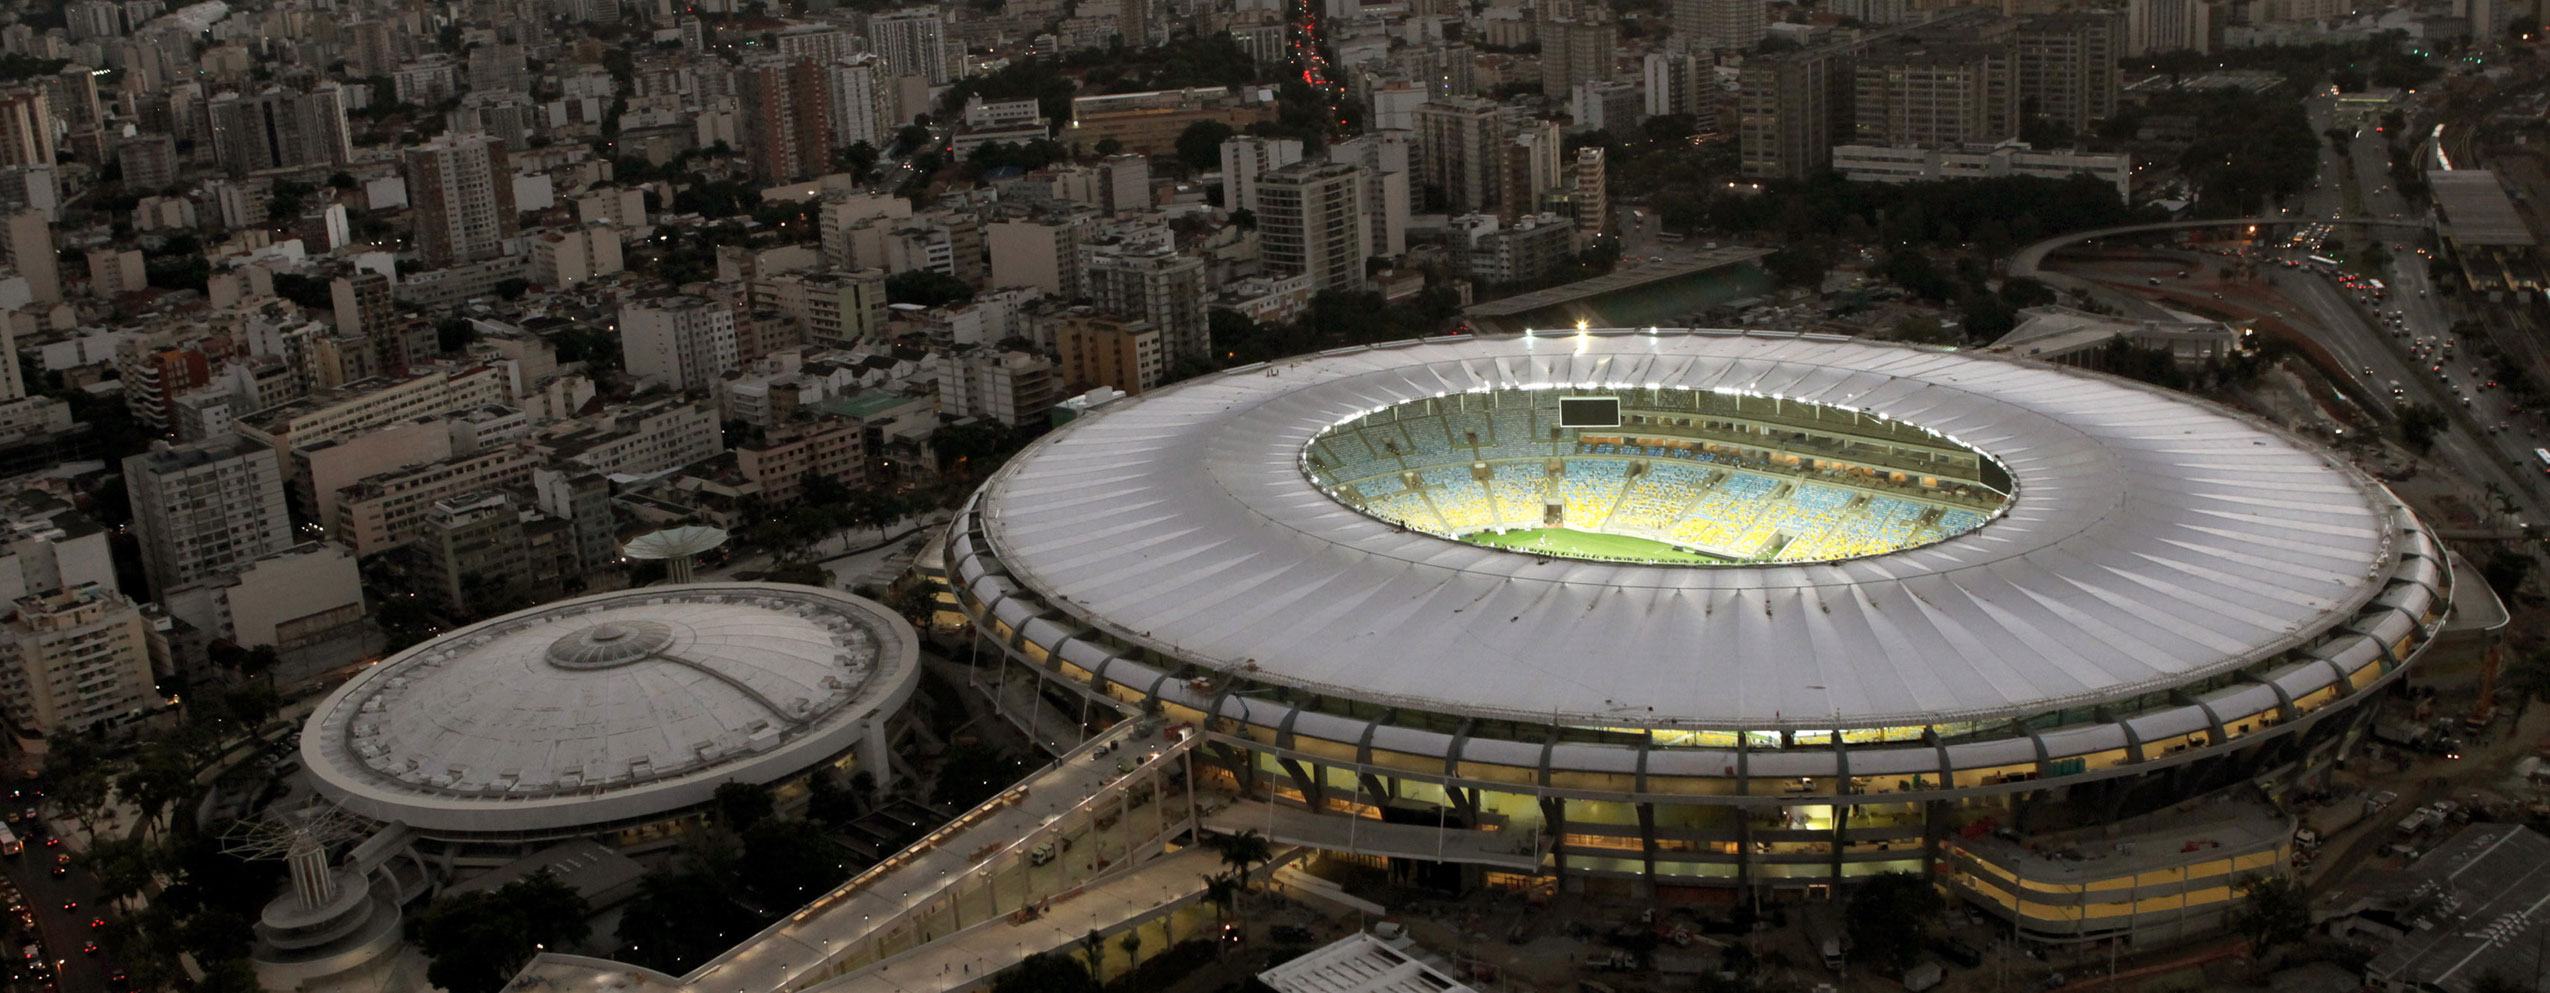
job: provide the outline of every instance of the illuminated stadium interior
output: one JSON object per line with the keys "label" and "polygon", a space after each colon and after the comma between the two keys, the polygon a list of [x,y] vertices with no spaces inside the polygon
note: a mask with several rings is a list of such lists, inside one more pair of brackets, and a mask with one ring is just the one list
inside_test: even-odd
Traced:
{"label": "illuminated stadium interior", "polygon": [[1830,405],[1739,392],[1647,387],[1591,389],[1552,386],[1478,391],[1429,398],[1373,409],[1320,432],[1303,454],[1304,471],[1317,486],[1348,506],[1407,530],[1550,557],[1683,565],[1826,562],[1894,552],[1953,538],[1988,522],[2010,502],[2011,477],[1998,461],[1947,436],[1904,422]]}

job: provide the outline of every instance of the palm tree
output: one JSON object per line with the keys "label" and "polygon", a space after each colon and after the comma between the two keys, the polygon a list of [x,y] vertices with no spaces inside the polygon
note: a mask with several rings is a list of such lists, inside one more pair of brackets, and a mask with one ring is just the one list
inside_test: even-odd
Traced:
{"label": "palm tree", "polygon": [[1129,971],[1139,963],[1139,952],[1143,944],[1138,924],[1133,928],[1128,930],[1119,941],[1119,947],[1123,949],[1127,955]]}
{"label": "palm tree", "polygon": [[1255,829],[1246,829],[1236,833],[1216,836],[1210,843],[1220,854],[1222,864],[1234,871],[1242,890],[1247,889],[1247,878],[1253,866],[1271,861],[1273,853],[1271,843]]}
{"label": "palm tree", "polygon": [[1094,982],[1101,975],[1104,947],[1103,936],[1095,929],[1090,929],[1080,941],[1081,949],[1088,966],[1090,976]]}
{"label": "palm tree", "polygon": [[1227,921],[1235,915],[1235,903],[1244,885],[1243,880],[1229,873],[1205,875],[1206,882],[1205,895],[1216,907],[1222,920]]}

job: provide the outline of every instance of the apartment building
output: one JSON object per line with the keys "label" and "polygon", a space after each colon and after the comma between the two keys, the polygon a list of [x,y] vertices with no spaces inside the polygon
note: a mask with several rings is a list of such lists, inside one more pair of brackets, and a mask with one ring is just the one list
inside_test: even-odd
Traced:
{"label": "apartment building", "polygon": [[737,469],[744,478],[758,487],[765,505],[775,507],[791,506],[802,497],[808,477],[821,476],[855,488],[865,479],[865,452],[861,427],[856,421],[838,417],[778,425],[768,430],[761,444],[735,448]]}
{"label": "apartment building", "polygon": [[1260,257],[1268,271],[1281,276],[1310,275],[1316,290],[1355,291],[1364,287],[1366,265],[1371,255],[1370,226],[1364,199],[1366,180],[1360,168],[1345,162],[1299,163],[1269,172],[1257,185]]}
{"label": "apartment building", "polygon": [[340,491],[337,500],[338,524],[328,530],[331,538],[351,548],[357,556],[368,556],[406,544],[418,536],[424,517],[437,501],[482,490],[514,487],[530,479],[539,458],[529,444],[510,444],[373,476]]}
{"label": "apartment building", "polygon": [[727,449],[715,405],[711,402],[672,396],[662,396],[627,404],[587,418],[562,433],[536,442],[550,459],[576,463],[606,475],[639,475],[669,471],[715,457]]}
{"label": "apartment building", "polygon": [[243,441],[225,439],[181,446],[162,443],[122,461],[122,473],[132,507],[133,528],[150,590],[156,593],[234,571],[263,556],[289,548],[293,542],[279,457],[271,448]]}
{"label": "apartment building", "polygon": [[14,601],[14,613],[0,625],[0,709],[14,733],[23,736],[68,734],[137,717],[158,706],[147,624],[135,603],[106,587],[85,585],[53,592],[26,596]]}

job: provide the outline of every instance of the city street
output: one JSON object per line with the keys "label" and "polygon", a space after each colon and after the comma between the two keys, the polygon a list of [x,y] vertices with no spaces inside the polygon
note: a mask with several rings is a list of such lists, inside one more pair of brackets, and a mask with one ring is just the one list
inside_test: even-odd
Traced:
{"label": "city street", "polygon": [[[96,882],[81,859],[75,854],[65,876],[55,878],[49,870],[58,856],[69,851],[68,845],[48,847],[44,839],[55,837],[39,822],[31,821],[12,826],[26,844],[25,854],[5,859],[5,871],[34,914],[44,947],[44,954],[55,963],[59,993],[112,993],[108,977],[113,968],[106,955],[83,955],[82,945],[99,937],[89,922],[107,914],[97,895]],[[10,801],[14,809],[25,810],[37,805],[31,797]],[[24,781],[0,778],[0,787],[26,789]],[[76,908],[65,909],[66,902],[76,902]]]}

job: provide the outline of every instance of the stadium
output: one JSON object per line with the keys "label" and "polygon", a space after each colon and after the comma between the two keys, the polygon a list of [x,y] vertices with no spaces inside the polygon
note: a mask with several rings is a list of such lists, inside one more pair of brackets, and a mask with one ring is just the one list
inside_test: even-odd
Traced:
{"label": "stadium", "polygon": [[2061,889],[1983,855],[1987,841],[2114,826],[2235,785],[2281,790],[2339,757],[2370,722],[2370,701],[2433,642],[2449,613],[2451,575],[2436,540],[2390,492],[2327,452],[2246,415],[2136,383],[2052,365],[1819,336],[1642,329],[1434,339],[1336,351],[1230,371],[1106,405],[1046,436],[979,488],[947,533],[945,577],[981,648],[978,679],[1040,737],[1070,736],[1145,711],[1206,730],[1214,773],[1244,821],[1281,840],[1437,883],[1662,894],[1821,892],[1890,870],[1944,876],[2039,940],[2084,940],[2220,906],[2240,876],[2282,867],[2288,838],[2169,861],[2166,892],[2136,874]]}
{"label": "stadium", "polygon": [[304,724],[298,749],[320,796],[376,824],[391,825],[456,857],[511,858],[540,843],[588,837],[630,852],[672,845],[724,782],[779,783],[783,800],[803,793],[793,786],[815,769],[865,770],[882,785],[893,776],[887,726],[899,717],[919,682],[918,643],[908,623],[870,600],[811,587],[760,583],[698,583],[640,588],[567,599],[459,628],[367,669],[321,702]]}

